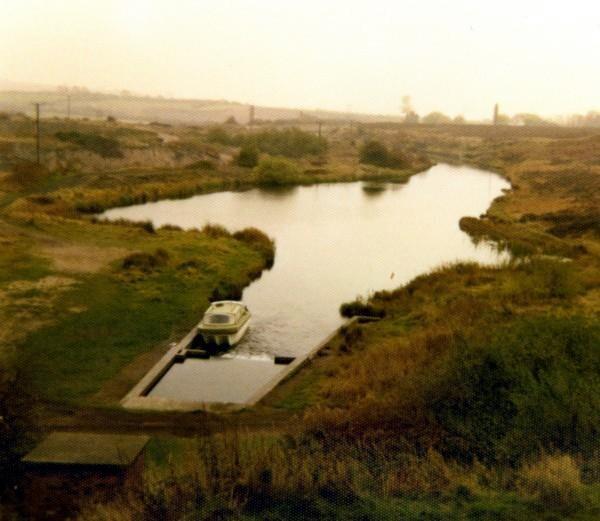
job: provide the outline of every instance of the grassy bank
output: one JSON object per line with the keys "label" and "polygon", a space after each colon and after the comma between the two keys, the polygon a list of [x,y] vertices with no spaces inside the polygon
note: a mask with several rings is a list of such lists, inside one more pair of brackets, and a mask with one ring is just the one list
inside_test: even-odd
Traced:
{"label": "grassy bank", "polygon": [[124,496],[110,505],[85,507],[81,519],[99,521],[137,518],[146,519],[179,519],[183,516],[205,519],[221,518],[246,520],[331,519],[377,520],[384,519],[420,520],[425,519],[486,519],[521,520],[525,518],[592,520],[597,514],[598,487],[581,482],[579,465],[570,457],[546,456],[526,462],[515,468],[490,470],[481,465],[466,466],[448,462],[432,450],[422,457],[396,446],[365,442],[359,446],[342,443],[326,445],[327,457],[323,457],[323,443],[296,434],[283,437],[272,434],[246,435],[239,433],[187,441],[155,440],[146,477],[146,487]]}
{"label": "grassy bank", "polygon": [[[84,256],[86,248],[119,252],[118,257],[95,272],[85,272],[70,276],[72,284],[60,299],[51,324],[43,325],[27,336],[22,349],[26,367],[31,372],[36,391],[46,398],[54,400],[82,400],[96,393],[140,355],[179,339],[199,318],[211,299],[234,297],[272,261],[273,251],[271,243],[259,242],[262,237],[245,234],[235,237],[222,232],[218,237],[208,231],[183,231],[163,229],[149,233],[140,227],[91,224],[83,222],[64,222],[57,224],[51,222],[38,228],[56,239],[64,238]],[[118,391],[125,392],[149,368],[147,360],[119,380]],[[120,392],[112,391],[107,398],[118,401]],[[62,254],[60,247],[51,248],[58,255]]]}

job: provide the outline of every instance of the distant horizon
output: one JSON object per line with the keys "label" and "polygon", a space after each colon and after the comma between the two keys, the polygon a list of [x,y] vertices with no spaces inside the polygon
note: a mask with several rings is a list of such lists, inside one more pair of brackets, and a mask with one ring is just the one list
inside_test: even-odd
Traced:
{"label": "distant horizon", "polygon": [[[222,102],[234,105],[250,106],[254,105],[258,107],[272,110],[293,111],[312,113],[327,113],[343,115],[351,115],[371,117],[378,117],[401,120],[404,116],[400,114],[346,111],[341,111],[326,107],[279,106],[272,104],[256,104],[249,101],[242,101],[234,99],[220,98],[182,97],[146,93],[128,89],[103,89],[95,88],[85,85],[72,85],[62,84],[56,85],[44,84],[0,78],[0,92],[10,92],[36,94],[60,94],[62,88],[75,92],[79,91],[93,94],[156,100],[181,101]],[[579,113],[551,114],[541,114],[533,112],[523,112],[512,114],[502,111],[502,107],[499,103],[500,115],[514,118],[521,114],[534,114],[549,122],[559,123],[566,118],[578,115],[583,115],[599,112],[593,109]],[[479,123],[491,122],[495,103],[490,109],[490,116],[479,118],[465,118],[466,122]],[[449,114],[440,110],[427,113],[416,113],[422,118],[433,112],[439,112],[451,118],[462,116],[462,114]]]}

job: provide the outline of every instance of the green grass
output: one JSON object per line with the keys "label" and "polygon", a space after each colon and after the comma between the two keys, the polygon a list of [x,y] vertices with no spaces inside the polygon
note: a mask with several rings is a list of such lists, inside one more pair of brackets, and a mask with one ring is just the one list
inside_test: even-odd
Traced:
{"label": "green grass", "polygon": [[8,255],[4,255],[0,256],[0,284],[4,284],[16,280],[36,280],[52,273],[49,260],[41,257],[35,256],[25,251],[15,251]]}
{"label": "green grass", "polygon": [[318,398],[318,384],[322,376],[318,369],[313,369],[308,371],[304,371],[296,377],[287,382],[282,383],[280,389],[276,389],[273,393],[273,396],[269,398],[268,404],[275,408],[290,411],[300,411],[315,403]]}
{"label": "green grass", "polygon": [[[56,323],[31,333],[20,348],[37,391],[45,399],[70,402],[83,400],[100,389],[103,383],[117,375],[120,370],[137,356],[171,340],[177,340],[199,319],[215,286],[224,281],[235,286],[245,286],[250,280],[250,275],[258,272],[265,263],[258,252],[232,239],[202,240],[176,248],[177,240],[165,238],[160,242],[167,248],[171,245],[175,251],[167,266],[158,266],[149,273],[115,267],[113,272],[81,276],[81,282],[61,299]],[[180,270],[180,260],[189,258],[190,254],[195,254],[202,260],[205,270]],[[178,232],[189,238],[194,235]],[[81,312],[69,312],[77,307]],[[154,243],[160,240],[154,239],[147,242]]]}

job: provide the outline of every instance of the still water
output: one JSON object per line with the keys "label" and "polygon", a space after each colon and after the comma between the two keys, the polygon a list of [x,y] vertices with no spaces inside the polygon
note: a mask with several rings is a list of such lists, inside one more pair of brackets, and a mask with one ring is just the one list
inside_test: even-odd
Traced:
{"label": "still water", "polygon": [[110,210],[103,215],[109,219],[151,220],[155,226],[174,224],[184,228],[201,227],[208,222],[221,224],[233,231],[250,226],[260,228],[276,240],[275,266],[244,290],[243,299],[253,314],[252,326],[246,337],[228,357],[261,360],[277,354],[301,356],[343,322],[338,311],[341,303],[377,290],[395,288],[441,264],[461,260],[472,260],[484,263],[497,262],[501,258],[491,245],[483,243],[475,246],[467,235],[459,229],[458,220],[464,216],[478,216],[486,211],[492,201],[509,187],[509,183],[496,174],[478,169],[441,164],[411,178],[406,185],[385,184],[385,191],[367,192],[361,182],[316,185],[280,191],[253,190],[202,195],[183,200],[170,200]]}

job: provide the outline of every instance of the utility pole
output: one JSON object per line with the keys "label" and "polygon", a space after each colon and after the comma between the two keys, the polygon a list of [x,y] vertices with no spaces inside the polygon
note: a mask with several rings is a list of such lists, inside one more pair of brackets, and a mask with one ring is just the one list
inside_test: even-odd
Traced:
{"label": "utility pole", "polygon": [[36,160],[38,167],[40,164],[40,109],[41,103],[37,102],[34,104],[36,111]]}
{"label": "utility pole", "polygon": [[497,125],[498,123],[499,109],[499,105],[497,102],[494,107],[493,118],[493,125]]}
{"label": "utility pole", "polygon": [[67,97],[67,120],[70,120],[71,116],[71,96],[68,92]]}
{"label": "utility pole", "polygon": [[250,105],[249,110],[249,125],[251,129],[253,125],[255,117],[255,107],[254,105]]}

